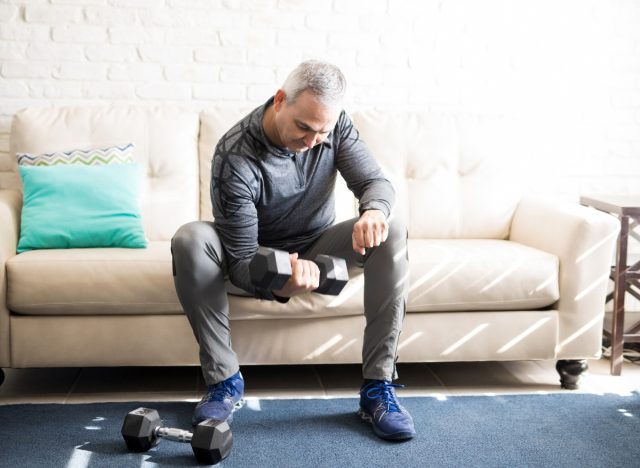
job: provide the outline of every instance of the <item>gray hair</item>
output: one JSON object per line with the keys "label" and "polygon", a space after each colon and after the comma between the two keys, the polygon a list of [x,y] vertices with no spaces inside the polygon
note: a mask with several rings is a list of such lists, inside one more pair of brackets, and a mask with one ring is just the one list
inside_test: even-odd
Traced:
{"label": "gray hair", "polygon": [[341,104],[343,98],[346,90],[346,79],[338,67],[329,63],[316,60],[308,60],[298,65],[287,77],[282,87],[286,97],[287,104],[292,104],[300,94],[305,91],[310,91],[319,102],[328,107],[332,107]]}

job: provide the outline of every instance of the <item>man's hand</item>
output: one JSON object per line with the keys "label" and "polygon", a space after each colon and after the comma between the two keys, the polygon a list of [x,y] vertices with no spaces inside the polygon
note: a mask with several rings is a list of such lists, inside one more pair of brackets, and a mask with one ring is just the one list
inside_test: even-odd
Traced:
{"label": "man's hand", "polygon": [[273,292],[276,296],[283,297],[290,297],[317,289],[319,286],[320,272],[318,267],[314,262],[307,260],[299,259],[297,252],[290,255],[292,275],[282,289]]}
{"label": "man's hand", "polygon": [[363,256],[366,252],[365,248],[370,248],[375,247],[386,241],[388,234],[389,225],[383,212],[379,210],[368,210],[363,213],[358,221],[354,225],[352,237],[353,250]]}

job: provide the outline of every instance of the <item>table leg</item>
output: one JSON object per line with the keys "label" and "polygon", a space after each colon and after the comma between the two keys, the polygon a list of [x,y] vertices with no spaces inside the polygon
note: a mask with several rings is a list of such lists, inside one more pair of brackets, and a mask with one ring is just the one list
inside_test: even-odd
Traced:
{"label": "table leg", "polygon": [[624,319],[625,309],[624,305],[626,288],[627,252],[627,247],[629,232],[629,216],[620,216],[621,227],[616,252],[616,258],[614,274],[614,299],[611,338],[611,369],[610,371],[612,375],[620,375],[622,370],[624,338]]}

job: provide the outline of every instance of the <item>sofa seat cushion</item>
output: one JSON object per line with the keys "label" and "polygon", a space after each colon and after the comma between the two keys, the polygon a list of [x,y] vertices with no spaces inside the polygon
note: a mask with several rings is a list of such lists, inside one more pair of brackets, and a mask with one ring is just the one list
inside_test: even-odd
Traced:
{"label": "sofa seat cushion", "polygon": [[8,305],[10,310],[17,313],[38,315],[163,314],[181,313],[182,309],[176,296],[171,269],[170,243],[166,241],[153,241],[144,249],[108,248],[73,249],[50,249],[29,251],[12,257],[7,263]]}
{"label": "sofa seat cushion", "polygon": [[559,299],[559,285],[558,281],[559,261],[556,256],[512,241],[484,239],[429,240],[423,239],[409,239],[409,251],[411,270],[408,312],[436,311],[511,310],[530,310],[549,306]]}
{"label": "sofa seat cushion", "polygon": [[[176,295],[171,270],[171,255],[168,241],[153,241],[144,249],[97,248],[89,249],[40,250],[25,252],[7,260],[8,308],[14,313],[36,315],[78,315],[181,314],[182,309]],[[426,240],[410,239],[411,282],[407,312],[432,311],[514,310],[536,309],[551,305],[558,299],[558,259],[552,255],[514,242],[497,240]],[[364,278],[360,269],[350,271],[351,280],[339,296],[324,296],[316,294],[306,294],[292,298],[288,304],[229,295],[231,318],[235,320],[343,316],[362,315]]]}

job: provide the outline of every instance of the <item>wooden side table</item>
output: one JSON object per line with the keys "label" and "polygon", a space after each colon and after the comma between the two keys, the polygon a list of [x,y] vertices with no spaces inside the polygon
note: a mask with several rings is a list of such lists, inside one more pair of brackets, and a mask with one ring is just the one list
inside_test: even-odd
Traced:
{"label": "wooden side table", "polygon": [[614,291],[607,296],[607,302],[613,299],[612,331],[604,330],[604,335],[611,341],[611,375],[621,375],[623,360],[623,347],[625,342],[640,342],[640,322],[634,323],[626,331],[624,327],[625,309],[625,293],[628,292],[640,300],[640,261],[628,266],[628,240],[630,236],[640,241],[640,233],[633,231],[640,226],[640,195],[630,196],[613,196],[580,197],[580,203],[617,216],[620,220],[621,228],[617,243],[615,262],[611,272],[611,278],[614,282]]}

